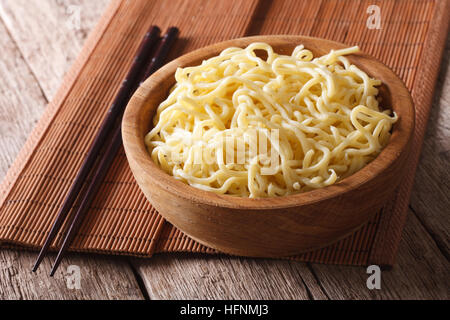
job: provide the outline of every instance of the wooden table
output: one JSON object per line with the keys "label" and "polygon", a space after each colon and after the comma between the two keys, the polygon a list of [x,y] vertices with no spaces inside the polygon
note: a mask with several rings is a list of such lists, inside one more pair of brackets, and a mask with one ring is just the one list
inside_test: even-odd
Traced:
{"label": "wooden table", "polygon": [[[70,265],[78,265],[81,269],[81,290],[68,289],[66,277],[48,278],[50,264],[54,257],[45,260],[37,275],[30,272],[37,253],[0,249],[0,299],[375,299],[449,299],[449,262],[450,164],[450,75],[448,63],[450,49],[447,45],[435,94],[434,104],[410,203],[408,219],[398,254],[398,264],[390,271],[382,271],[381,290],[369,290],[366,285],[368,275],[365,268],[336,266],[273,260],[234,258],[223,256],[196,256],[179,254],[157,255],[150,259],[135,259],[73,254],[63,261],[61,268],[65,270]],[[86,37],[95,24],[109,0],[0,0],[0,122],[0,179],[2,179],[45,107],[56,91],[64,75],[80,50]],[[80,29],[74,28],[78,12],[81,18]]]}

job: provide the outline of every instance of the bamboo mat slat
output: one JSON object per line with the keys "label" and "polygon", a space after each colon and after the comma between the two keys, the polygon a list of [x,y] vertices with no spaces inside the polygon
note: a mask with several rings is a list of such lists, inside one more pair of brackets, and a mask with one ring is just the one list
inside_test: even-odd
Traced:
{"label": "bamboo mat slat", "polygon": [[[416,129],[413,148],[414,152],[409,164],[409,174],[389,203],[367,224],[351,236],[323,249],[289,258],[294,260],[335,264],[360,265],[370,264],[392,265],[395,261],[396,252],[405,220],[411,189],[430,110],[433,91],[448,28],[448,2],[435,0],[401,1],[332,0],[312,1],[282,0],[271,1],[265,0],[153,0],[113,0],[87,41],[80,55],[66,76],[61,87],[3,181],[0,191],[0,245],[37,249],[42,245],[59,208],[116,93],[131,63],[141,39],[150,25],[156,24],[163,30],[172,24],[180,28],[182,37],[169,59],[203,46],[228,39],[257,34],[298,34],[320,37],[360,46],[362,50],[378,58],[392,68],[404,81],[412,93],[416,108]],[[71,248],[71,251],[148,257],[161,252],[185,252],[218,253],[195,242],[164,220],[145,198],[134,181],[122,149],[117,156]],[[381,7],[381,30],[366,28],[367,9],[371,4]],[[58,242],[64,234],[64,230],[58,236]]]}

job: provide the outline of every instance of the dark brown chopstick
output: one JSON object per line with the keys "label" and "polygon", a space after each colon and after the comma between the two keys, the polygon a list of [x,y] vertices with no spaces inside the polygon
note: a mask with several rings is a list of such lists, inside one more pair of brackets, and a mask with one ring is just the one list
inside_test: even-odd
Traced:
{"label": "dark brown chopstick", "polygon": [[[113,137],[108,146],[98,166],[94,176],[82,198],[81,203],[75,214],[74,218],[70,226],[66,237],[61,247],[52,269],[50,276],[53,276],[61,261],[65,252],[72,242],[81,226],[83,220],[109,169],[122,143],[121,127],[120,125],[115,128]],[[149,65],[141,78],[139,83],[143,82],[146,78],[152,74],[163,65],[169,51],[177,37],[178,33],[178,28],[171,27],[162,39],[157,51],[151,61]]]}
{"label": "dark brown chopstick", "polygon": [[179,32],[178,28],[174,27],[170,27],[162,39],[161,44],[158,49],[145,71],[143,79],[141,79],[141,83],[143,81],[155,72],[160,68],[161,68],[168,56],[169,52],[178,36]]}
{"label": "dark brown chopstick", "polygon": [[130,70],[122,84],[116,97],[91,146],[87,156],[84,161],[74,181],[51,229],[40,252],[33,269],[33,273],[37,270],[43,258],[46,254],[50,246],[64,222],[86,179],[96,160],[101,149],[104,145],[106,139],[114,127],[118,117],[123,111],[133,91],[135,90],[137,81],[146,65],[158,39],[160,34],[160,30],[157,26],[152,26],[144,37]]}

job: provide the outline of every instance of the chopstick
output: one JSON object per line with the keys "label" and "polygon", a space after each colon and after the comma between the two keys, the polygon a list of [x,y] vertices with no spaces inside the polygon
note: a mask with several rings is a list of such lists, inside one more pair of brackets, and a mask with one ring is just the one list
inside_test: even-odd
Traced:
{"label": "chopstick", "polygon": [[[52,268],[50,276],[53,276],[57,269],[67,249],[74,239],[83,222],[84,218],[108,171],[116,155],[122,144],[121,126],[119,125],[115,128],[112,140],[109,143],[103,156],[87,189],[82,198],[80,205],[77,210]],[[176,39],[179,31],[176,27],[171,27],[163,37],[157,51],[146,69],[139,80],[138,85],[157,70],[163,65],[169,51]]]}
{"label": "chopstick", "polygon": [[138,84],[137,82],[140,78],[143,70],[147,64],[158,40],[161,31],[158,27],[152,26],[145,35],[138,50],[131,67],[107,113],[107,115],[100,128],[79,171],[69,191],[53,225],[46,239],[33,268],[34,273],[39,266],[47,252],[50,246],[67,217],[74,202],[77,198],[81,189],[97,158],[100,151],[104,145],[107,138],[114,127],[117,120],[118,116],[122,114],[128,101]]}
{"label": "chopstick", "polygon": [[132,93],[136,87],[136,83],[147,63],[161,32],[157,26],[152,26],[148,31],[144,37],[132,64],[131,68],[121,86],[111,106],[108,111],[107,115],[100,128],[78,173],[69,191],[53,225],[45,241],[32,270],[35,272],[39,266],[62,225],[66,219],[68,214],[97,158],[100,151],[103,146],[105,141],[112,130],[118,117],[123,111]]}

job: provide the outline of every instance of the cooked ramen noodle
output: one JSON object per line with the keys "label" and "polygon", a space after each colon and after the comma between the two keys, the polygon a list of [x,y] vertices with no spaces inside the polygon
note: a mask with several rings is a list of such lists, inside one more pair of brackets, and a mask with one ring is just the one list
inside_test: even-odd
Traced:
{"label": "cooked ramen noodle", "polygon": [[154,127],[145,138],[145,142],[154,162],[172,176],[194,187],[212,192],[252,198],[283,196],[328,186],[358,171],[375,158],[388,143],[392,126],[397,120],[397,115],[389,110],[381,110],[377,96],[382,81],[370,77],[363,71],[351,63],[345,56],[359,51],[358,46],[334,51],[318,58],[301,45],[297,46],[290,55],[277,54],[270,45],[263,43],[253,43],[244,49],[232,47],[196,66],[177,69],[175,76],[176,82],[169,95],[158,107],[154,119]]}

